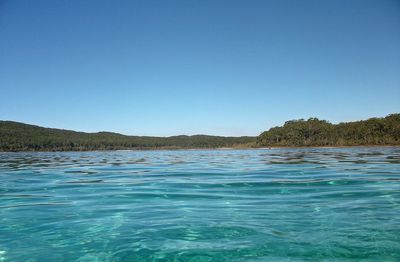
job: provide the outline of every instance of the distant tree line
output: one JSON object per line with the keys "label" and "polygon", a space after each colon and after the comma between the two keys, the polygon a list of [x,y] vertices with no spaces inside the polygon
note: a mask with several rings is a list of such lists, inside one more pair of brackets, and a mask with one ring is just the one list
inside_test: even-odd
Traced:
{"label": "distant tree line", "polygon": [[400,145],[400,114],[392,114],[382,118],[371,118],[367,120],[335,124],[332,124],[327,121],[314,118],[287,121],[283,126],[272,128],[262,133],[257,139],[257,146],[309,146],[345,146],[368,145]]}
{"label": "distant tree line", "polygon": [[243,147],[250,144],[254,145],[256,137],[232,137],[210,136],[205,135],[161,137],[139,136],[127,136],[115,133],[106,132],[92,133],[88,133],[57,129],[47,128],[10,121],[0,121],[0,151],[76,151],[99,150],[136,149],[167,149],[190,148],[212,148],[235,147]]}
{"label": "distant tree line", "polygon": [[100,150],[135,149],[169,149],[192,148],[216,148],[231,147],[238,148],[261,147],[286,147],[331,146],[381,145],[400,145],[400,114],[392,114],[382,118],[371,118],[367,120],[335,124],[331,124],[327,121],[314,118],[287,121],[283,126],[272,128],[256,137],[228,137],[201,135],[189,136],[156,137],[144,136],[127,136],[115,133],[106,132],[90,133],[78,132],[67,130],[47,128],[10,121],[0,121],[0,151],[77,151]]}

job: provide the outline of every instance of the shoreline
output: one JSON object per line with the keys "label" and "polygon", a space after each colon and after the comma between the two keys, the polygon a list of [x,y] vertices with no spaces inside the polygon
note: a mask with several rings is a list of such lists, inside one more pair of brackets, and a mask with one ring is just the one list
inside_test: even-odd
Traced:
{"label": "shoreline", "polygon": [[119,152],[142,151],[190,151],[213,150],[248,150],[268,150],[291,149],[327,149],[350,148],[374,148],[381,147],[385,148],[390,147],[400,147],[400,145],[354,145],[350,146],[282,146],[260,147],[232,147],[210,148],[150,148],[116,149],[110,149],[84,150],[33,150],[11,151],[0,151],[0,154],[5,153],[35,153],[33,152],[42,153],[49,153],[72,152]]}

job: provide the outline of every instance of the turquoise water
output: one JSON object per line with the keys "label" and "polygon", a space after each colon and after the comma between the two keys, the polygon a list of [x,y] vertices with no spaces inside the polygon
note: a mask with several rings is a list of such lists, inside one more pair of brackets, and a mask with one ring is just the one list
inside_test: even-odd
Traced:
{"label": "turquoise water", "polygon": [[0,153],[0,261],[378,261],[400,261],[400,148],[341,148],[333,149],[188,150],[178,151],[135,151],[32,153]]}

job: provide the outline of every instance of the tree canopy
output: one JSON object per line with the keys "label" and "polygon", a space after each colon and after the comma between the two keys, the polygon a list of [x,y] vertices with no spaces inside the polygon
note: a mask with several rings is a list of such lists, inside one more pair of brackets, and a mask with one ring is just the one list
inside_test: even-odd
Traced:
{"label": "tree canopy", "polygon": [[257,137],[233,137],[211,136],[205,135],[160,137],[140,136],[128,136],[116,133],[106,132],[90,133],[78,132],[67,130],[47,128],[10,121],[0,121],[0,151],[76,151],[99,150],[134,149],[169,149],[190,148],[259,147],[287,147],[332,146],[382,145],[400,145],[400,114],[392,114],[382,118],[372,118],[360,121],[335,124],[314,118],[287,121],[283,126],[272,128],[262,133]]}
{"label": "tree canopy", "polygon": [[367,145],[400,145],[400,114],[391,114],[384,118],[371,118],[367,120],[352,122],[333,124],[327,121],[314,118],[287,121],[282,127],[274,127],[262,133],[257,139],[257,146],[344,146]]}
{"label": "tree canopy", "polygon": [[142,136],[127,136],[116,133],[106,132],[90,133],[78,132],[67,130],[47,128],[15,122],[9,121],[0,121],[0,151],[75,151],[98,150],[135,149],[157,149],[168,148],[172,149],[179,148],[215,148],[243,146],[250,143],[255,144],[256,137],[228,137],[201,135],[187,136],[158,137]]}

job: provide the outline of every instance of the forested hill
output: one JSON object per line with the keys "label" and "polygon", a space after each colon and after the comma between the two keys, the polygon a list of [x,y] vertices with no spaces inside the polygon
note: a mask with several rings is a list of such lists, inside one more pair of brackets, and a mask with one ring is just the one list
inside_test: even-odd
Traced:
{"label": "forested hill", "polygon": [[107,132],[90,133],[78,132],[67,130],[47,128],[15,122],[9,121],[0,121],[0,151],[75,151],[98,150],[132,149],[185,148],[212,148],[235,147],[244,147],[255,143],[257,137],[226,137],[202,135],[186,136],[159,137],[139,136],[127,136],[115,133]]}
{"label": "forested hill", "polygon": [[320,146],[345,146],[368,145],[400,145],[400,114],[391,114],[384,118],[373,118],[361,121],[334,124],[315,118],[286,121],[283,126],[271,128],[257,137],[228,137],[201,135],[189,136],[156,137],[142,136],[129,136],[108,132],[88,133],[42,127],[9,121],[0,121],[0,151],[75,151],[129,149],[168,149],[191,148],[213,148],[236,147],[287,147]]}
{"label": "forested hill", "polygon": [[371,118],[367,120],[335,124],[332,124],[327,121],[314,118],[288,121],[281,127],[275,127],[264,132],[257,138],[257,146],[300,146],[344,146],[367,145],[400,145],[400,114],[392,114],[382,118]]}

